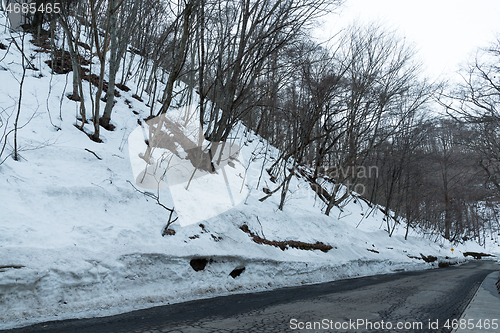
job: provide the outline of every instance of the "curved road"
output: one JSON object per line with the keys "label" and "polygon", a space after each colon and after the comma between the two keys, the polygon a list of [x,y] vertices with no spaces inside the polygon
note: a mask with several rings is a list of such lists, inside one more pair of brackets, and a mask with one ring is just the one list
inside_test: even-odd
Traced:
{"label": "curved road", "polygon": [[189,302],[136,311],[111,317],[44,323],[29,327],[5,331],[12,333],[16,332],[85,333],[180,332],[184,333],[249,332],[451,332],[449,328],[443,327],[447,320],[458,319],[483,280],[490,273],[500,268],[493,261],[474,261],[458,267],[414,272],[406,272],[345,280],[307,286],[286,288],[261,293],[243,294]]}

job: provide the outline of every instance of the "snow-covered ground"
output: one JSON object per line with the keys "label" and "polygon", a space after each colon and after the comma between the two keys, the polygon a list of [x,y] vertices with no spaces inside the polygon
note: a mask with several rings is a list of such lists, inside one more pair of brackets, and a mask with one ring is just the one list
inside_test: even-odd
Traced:
{"label": "snow-covered ground", "polygon": [[[22,326],[41,321],[111,315],[131,310],[213,296],[247,292],[397,271],[436,268],[437,264],[409,257],[434,255],[444,260],[446,256],[462,263],[464,251],[500,253],[498,244],[490,243],[486,249],[472,242],[456,246],[436,236],[430,239],[411,229],[408,240],[404,240],[405,229],[401,225],[390,238],[384,227],[383,215],[378,209],[367,215],[371,208],[361,200],[353,200],[342,210],[334,209],[330,217],[322,214],[323,205],[303,179],[293,179],[284,211],[278,210],[279,192],[264,202],[257,200],[264,196],[262,187],[275,188],[265,171],[256,189],[265,151],[268,159],[278,153],[263,140],[241,129],[234,134],[237,145],[242,147],[239,165],[224,168],[229,179],[243,179],[245,197],[232,208],[213,214],[203,215],[224,192],[209,184],[221,185],[224,181],[221,172],[204,178],[208,184],[194,189],[160,190],[160,200],[166,206],[183,205],[185,213],[191,207],[199,213],[179,215],[179,221],[171,225],[176,234],[161,236],[170,214],[149,196],[139,192],[132,186],[137,178],[133,171],[128,140],[138,127],[137,120],[149,116],[149,107],[131,97],[135,89],[134,82],[129,82],[130,92],[122,91],[113,110],[112,121],[116,128],[112,133],[101,128],[103,143],[95,143],[74,126],[78,105],[64,96],[70,92],[71,75],[51,75],[46,63],[47,54],[38,54],[26,37],[27,55],[34,55],[33,64],[41,70],[28,70],[24,85],[20,124],[25,125],[19,132],[20,162],[9,157],[0,167],[0,329]],[[7,115],[13,114],[8,123],[14,122],[22,66],[20,52],[12,45],[8,51],[0,50],[0,106],[4,123]],[[294,240],[310,243],[322,242],[333,247],[330,251],[285,249],[253,242],[249,235],[240,229],[244,224],[255,234],[270,241]],[[209,261],[204,270],[196,271],[189,265],[192,258],[205,258]],[[0,42],[9,46],[10,33],[0,29]],[[232,269],[245,267],[244,271],[236,278],[230,276]],[[10,135],[8,151],[14,141]],[[91,123],[85,129],[92,134]],[[88,96],[88,84],[84,84]]]}

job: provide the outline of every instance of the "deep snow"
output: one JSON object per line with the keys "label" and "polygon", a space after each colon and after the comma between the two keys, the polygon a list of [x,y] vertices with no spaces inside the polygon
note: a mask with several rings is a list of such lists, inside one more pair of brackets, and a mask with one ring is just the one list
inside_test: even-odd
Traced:
{"label": "deep snow", "polygon": [[[256,190],[265,150],[268,164],[279,153],[263,140],[240,127],[234,134],[236,144],[243,149],[235,167],[224,167],[231,184],[238,184],[240,196],[234,206],[207,213],[226,189],[222,173],[200,177],[198,186],[186,190],[182,187],[160,190],[160,201],[168,207],[180,206],[179,221],[170,226],[177,234],[161,236],[169,213],[148,196],[133,189],[137,175],[133,168],[136,150],[129,148],[129,136],[139,129],[137,119],[149,116],[149,107],[131,97],[135,89],[135,82],[128,82],[131,92],[122,91],[113,110],[112,120],[117,129],[111,133],[101,128],[102,143],[95,143],[73,126],[79,105],[64,96],[70,92],[71,75],[53,75],[46,64],[47,54],[36,52],[27,35],[25,43],[27,53],[35,56],[33,63],[40,71],[28,70],[24,89],[20,124],[27,124],[19,132],[21,162],[9,157],[0,167],[0,330],[50,320],[110,315],[141,308],[233,293],[240,293],[404,270],[430,269],[438,266],[408,256],[432,255],[462,262],[464,251],[499,252],[498,244],[492,243],[485,249],[474,243],[455,246],[438,237],[425,237],[417,230],[411,230],[409,240],[404,240],[404,226],[399,227],[391,238],[384,229],[383,213],[376,209],[369,216],[370,207],[361,200],[353,200],[341,211],[335,208],[329,218],[321,213],[323,205],[303,179],[293,179],[284,212],[278,210],[279,192],[264,202],[257,200],[264,195],[262,187],[275,187],[265,172]],[[20,52],[11,46],[8,53],[0,49],[0,106],[3,118],[15,111],[21,72]],[[285,249],[256,243],[239,228],[244,224],[261,237],[271,240],[295,240],[312,243],[321,242],[334,247],[328,252]],[[212,259],[203,271],[195,272],[189,263],[192,258]],[[9,46],[9,32],[1,27],[0,42]],[[245,267],[244,272],[234,280],[229,274],[233,269]],[[5,19],[0,12],[0,26],[4,27]],[[89,86],[86,81],[84,87],[88,96]],[[84,127],[91,134],[92,124]],[[8,150],[13,141],[10,135]]]}

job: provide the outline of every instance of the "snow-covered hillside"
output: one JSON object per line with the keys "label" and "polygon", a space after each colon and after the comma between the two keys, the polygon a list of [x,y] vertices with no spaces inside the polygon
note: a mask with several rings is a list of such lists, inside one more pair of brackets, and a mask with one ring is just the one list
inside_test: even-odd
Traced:
{"label": "snow-covered hillside", "polygon": [[[102,130],[103,143],[95,143],[74,126],[78,104],[67,98],[71,75],[53,75],[45,62],[49,54],[37,52],[28,35],[25,41],[26,53],[38,70],[28,69],[24,84],[19,131],[20,162],[8,157],[0,168],[0,330],[47,320],[111,315],[131,310],[193,299],[320,282],[352,277],[407,270],[436,268],[439,262],[425,263],[420,254],[438,257],[441,262],[448,256],[454,262],[462,262],[464,251],[499,252],[496,243],[485,249],[473,243],[455,246],[436,236],[430,239],[411,229],[408,240],[404,240],[405,229],[402,225],[390,238],[384,227],[383,214],[378,210],[372,211],[364,201],[354,199],[341,211],[335,208],[330,217],[322,214],[323,205],[303,178],[293,178],[284,211],[278,210],[279,192],[264,202],[258,200],[264,196],[263,188],[275,187],[265,172],[258,183],[265,151],[268,163],[279,153],[263,140],[240,127],[234,134],[235,141],[241,148],[241,167],[225,167],[229,179],[244,179],[244,198],[234,207],[194,223],[175,223],[169,227],[176,233],[162,235],[170,214],[148,195],[137,191],[133,186],[135,179],[129,146],[129,136],[139,128],[138,120],[149,116],[149,107],[133,98],[134,82],[128,82],[131,92],[121,91],[111,117],[115,131]],[[0,51],[0,109],[2,113],[2,131],[14,121],[22,72],[20,52],[13,46]],[[220,193],[207,185],[202,193],[198,187],[196,193],[160,190],[160,202],[170,208],[181,201],[187,208],[210,209]],[[312,244],[319,242],[333,247],[327,251],[277,247],[253,239],[274,242],[296,241]],[[11,35],[2,28],[0,43],[9,46]],[[9,154],[13,143],[12,133],[6,148]],[[223,184],[223,176],[219,173],[214,183]],[[92,123],[85,130],[92,133]],[[0,27],[6,18],[0,17]],[[246,167],[248,174],[241,177]],[[87,96],[89,86],[84,84]]]}

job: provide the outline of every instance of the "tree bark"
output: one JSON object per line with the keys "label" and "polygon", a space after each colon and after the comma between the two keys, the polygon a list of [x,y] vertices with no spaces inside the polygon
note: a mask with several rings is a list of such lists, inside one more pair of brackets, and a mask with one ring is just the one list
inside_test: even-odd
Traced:
{"label": "tree bark", "polygon": [[109,125],[111,118],[111,114],[114,103],[114,99],[116,75],[117,73],[120,61],[117,56],[118,56],[117,23],[117,15],[119,3],[119,0],[111,0],[109,8],[109,14],[108,12],[110,23],[109,22],[110,34],[110,42],[111,46],[110,53],[110,57],[108,67],[109,71],[108,80],[108,88],[105,99],[106,103],[102,118],[100,120],[101,125],[105,128],[109,130]]}

